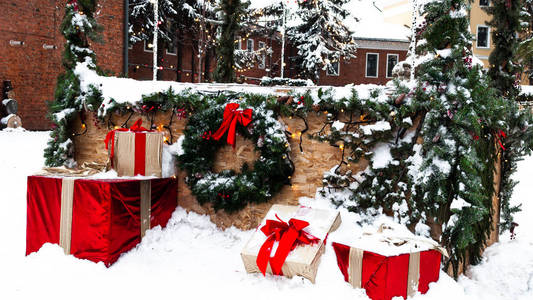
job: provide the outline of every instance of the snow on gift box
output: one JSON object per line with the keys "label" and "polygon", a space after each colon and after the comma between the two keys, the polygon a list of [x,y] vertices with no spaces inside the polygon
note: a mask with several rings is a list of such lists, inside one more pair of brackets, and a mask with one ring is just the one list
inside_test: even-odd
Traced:
{"label": "snow on gift box", "polygon": [[447,256],[446,250],[432,240],[414,235],[405,228],[391,222],[382,224],[376,233],[372,234],[367,233],[358,240],[340,243],[334,242],[332,244],[336,254],[338,265],[346,281],[352,284],[353,288],[364,288],[368,296],[373,300],[389,300],[395,297],[403,297],[412,296],[418,291],[423,294],[429,289],[429,283],[438,281],[439,276],[441,259],[441,255]]}
{"label": "snow on gift box", "polygon": [[153,132],[141,126],[143,120],[139,119],[129,128],[120,128],[110,131],[107,135],[105,140],[106,148],[109,152],[109,156],[112,166],[117,172],[118,176],[127,176],[144,175],[162,177],[162,162],[163,134],[159,132]]}
{"label": "snow on gift box", "polygon": [[301,206],[273,205],[259,226],[241,252],[241,256],[247,273],[267,272],[272,274],[290,277],[297,275],[305,277],[314,283],[321,256],[325,249],[325,242],[328,234],[338,228],[341,222],[340,214],[336,211],[317,209]]}
{"label": "snow on gift box", "polygon": [[56,176],[29,176],[27,194],[27,214],[26,255],[39,250],[44,243],[59,244],[67,253],[79,258],[103,263],[108,267],[119,258],[120,254],[129,250],[139,243],[146,230],[158,225],[165,227],[177,205],[177,178],[154,178],[104,179]]}

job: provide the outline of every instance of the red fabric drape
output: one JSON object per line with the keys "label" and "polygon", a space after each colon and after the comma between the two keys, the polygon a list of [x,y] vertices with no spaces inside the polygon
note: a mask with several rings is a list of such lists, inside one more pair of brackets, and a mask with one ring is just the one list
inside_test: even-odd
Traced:
{"label": "red fabric drape", "polygon": [[[282,267],[289,253],[298,245],[311,244],[321,240],[303,231],[303,228],[307,227],[309,223],[305,221],[292,218],[288,223],[283,221],[276,215],[278,221],[272,220],[267,220],[265,225],[260,230],[268,237],[260,249],[256,261],[257,265],[264,276],[269,262],[274,275],[283,275],[282,271]],[[279,243],[275,255],[271,258],[271,253],[273,246],[277,240]]]}
{"label": "red fabric drape", "polygon": [[219,140],[227,131],[227,142],[235,148],[236,128],[237,122],[246,127],[252,120],[252,109],[238,110],[240,104],[234,103],[230,103],[226,105],[223,116],[223,122],[219,128],[212,136],[215,140]]}
{"label": "red fabric drape", "polygon": [[[96,262],[102,261],[107,266],[113,264],[123,252],[128,251],[140,242],[140,181],[120,179],[106,180],[77,179],[74,185],[71,248],[71,254],[79,258],[86,259]],[[29,176],[28,181],[28,212],[27,247],[26,254],[37,251],[46,242],[59,244],[61,187],[61,178],[52,178],[40,176]],[[177,205],[177,179],[171,178],[151,179],[151,227],[159,225],[165,226]]]}
{"label": "red fabric drape", "polygon": [[435,250],[428,250],[420,253],[420,275],[418,289],[423,295],[428,291],[429,287],[429,283],[438,281],[440,272],[441,253]]}
{"label": "red fabric drape", "polygon": [[146,135],[143,133],[137,133],[136,131],[135,136],[135,148],[134,171],[134,175],[145,175],[146,159]]}
{"label": "red fabric drape", "polygon": [[60,220],[60,213],[62,180],[60,178],[29,176],[27,180],[27,210],[26,245],[26,255],[39,250],[45,242],[59,244]]}
{"label": "red fabric drape", "polygon": [[409,254],[388,257],[367,251],[363,252],[362,281],[362,287],[365,288],[367,295],[374,300],[389,300],[396,296],[401,296],[406,298],[407,292],[407,285],[409,261]]}
{"label": "red fabric drape", "polygon": [[350,261],[349,260],[350,247],[345,245],[333,242],[332,245],[336,255],[338,265],[340,270],[343,275],[346,282],[349,282],[349,273],[348,273]]}

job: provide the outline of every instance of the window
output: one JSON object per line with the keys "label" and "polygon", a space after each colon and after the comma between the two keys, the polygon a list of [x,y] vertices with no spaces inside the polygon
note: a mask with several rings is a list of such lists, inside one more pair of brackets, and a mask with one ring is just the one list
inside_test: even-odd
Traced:
{"label": "window", "polygon": [[167,45],[167,48],[166,53],[172,55],[177,55],[177,50],[176,45],[174,41],[170,41]]}
{"label": "window", "polygon": [[479,3],[480,6],[488,6],[490,5],[490,1],[488,0],[480,0]]}
{"label": "window", "polygon": [[392,71],[394,67],[398,62],[399,58],[399,55],[397,54],[387,54],[387,64],[386,77],[388,78],[392,78]]}
{"label": "window", "polygon": [[261,55],[260,60],[258,67],[261,69],[264,69],[266,65],[266,43],[261,41],[259,41],[258,45],[259,49],[257,50],[261,51]]}
{"label": "window", "polygon": [[235,43],[235,50],[241,50],[242,48],[242,44],[241,37],[239,36],[237,36]]}
{"label": "window", "polygon": [[477,25],[477,40],[476,44],[477,48],[489,48],[490,46],[490,35],[489,37],[490,30],[488,26]]}
{"label": "window", "polygon": [[366,56],[366,77],[374,77],[374,78],[378,77],[378,64],[379,54],[375,53],[367,53]]}
{"label": "window", "polygon": [[146,40],[144,40],[144,51],[147,52],[153,52],[153,47],[151,43],[152,42],[149,42]]}
{"label": "window", "polygon": [[254,40],[252,39],[248,39],[247,42],[247,51],[252,52],[254,51]]}
{"label": "window", "polygon": [[335,61],[331,63],[331,67],[328,67],[326,70],[326,75],[329,76],[339,76],[340,66],[339,62],[337,61]]}

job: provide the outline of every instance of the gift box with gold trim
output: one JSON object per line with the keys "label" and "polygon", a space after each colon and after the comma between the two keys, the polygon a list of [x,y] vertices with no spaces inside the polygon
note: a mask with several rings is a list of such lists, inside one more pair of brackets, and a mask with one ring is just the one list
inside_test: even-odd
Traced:
{"label": "gift box with gold trim", "polygon": [[241,255],[247,273],[267,273],[292,277],[296,275],[304,277],[314,283],[321,257],[325,250],[325,244],[328,233],[337,229],[341,222],[340,214],[336,211],[317,209],[301,206],[272,205],[259,227],[242,250]]}
{"label": "gift box with gold trim", "polygon": [[95,179],[75,177],[45,176],[29,176],[27,184],[27,214],[26,255],[39,250],[44,243],[59,244],[66,253],[82,259],[86,259],[96,262],[103,262],[107,266],[111,265],[119,258],[120,254],[129,250],[137,245],[148,229],[159,225],[165,227],[177,205],[177,178],[136,179]]}

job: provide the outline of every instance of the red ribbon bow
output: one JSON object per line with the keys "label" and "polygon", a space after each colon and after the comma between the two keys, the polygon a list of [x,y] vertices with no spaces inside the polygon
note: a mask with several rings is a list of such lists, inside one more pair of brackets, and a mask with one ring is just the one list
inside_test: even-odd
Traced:
{"label": "red ribbon bow", "polygon": [[115,139],[114,139],[116,130],[117,131],[125,131],[140,132],[147,131],[151,132],[153,130],[149,130],[141,126],[142,124],[142,119],[138,119],[129,129],[127,128],[121,128],[115,129],[107,133],[105,140],[105,144],[106,150],[108,149],[109,145],[109,141],[111,141],[111,145],[110,156],[111,163],[113,162],[115,143]]}
{"label": "red ribbon bow", "polygon": [[223,121],[220,127],[212,136],[217,141],[223,136],[226,131],[228,131],[227,138],[227,142],[235,148],[236,125],[239,123],[246,127],[252,120],[252,109],[238,110],[239,104],[235,103],[230,103],[226,105],[223,116]]}
{"label": "red ribbon bow", "polygon": [[506,150],[502,142],[502,140],[506,138],[506,135],[504,131],[500,130],[499,130],[497,134],[497,140],[499,144],[503,151],[505,151]]}
{"label": "red ribbon bow", "polygon": [[[302,230],[310,224],[305,221],[292,218],[288,223],[281,220],[276,213],[276,218],[280,221],[272,220],[267,220],[265,225],[260,230],[268,237],[260,249],[256,261],[257,265],[264,276],[269,262],[274,275],[283,275],[282,271],[282,267],[288,255],[296,246],[300,245],[317,243],[321,240]],[[273,257],[271,257],[271,252],[275,241],[279,242],[278,247]]]}

